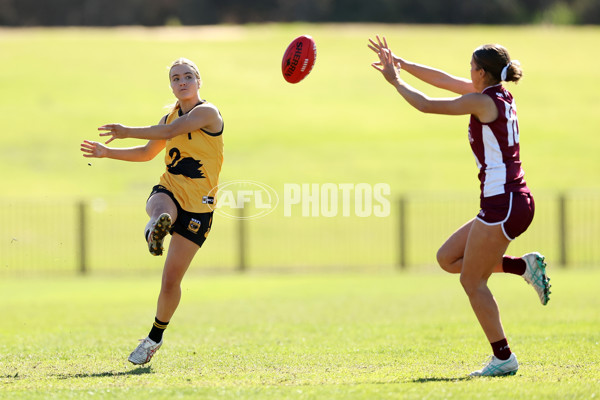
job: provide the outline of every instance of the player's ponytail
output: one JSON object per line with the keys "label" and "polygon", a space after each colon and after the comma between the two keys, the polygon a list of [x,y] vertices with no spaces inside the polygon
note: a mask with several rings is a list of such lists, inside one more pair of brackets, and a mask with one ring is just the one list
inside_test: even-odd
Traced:
{"label": "player's ponytail", "polygon": [[473,60],[478,67],[484,69],[489,74],[493,81],[498,83],[503,81],[512,82],[518,82],[524,74],[517,60],[511,60],[507,49],[498,44],[488,44],[478,47],[473,53]]}
{"label": "player's ponytail", "polygon": [[519,60],[512,60],[505,66],[504,73],[501,72],[501,80],[508,82],[518,82],[521,78],[523,76],[523,72],[521,68]]}

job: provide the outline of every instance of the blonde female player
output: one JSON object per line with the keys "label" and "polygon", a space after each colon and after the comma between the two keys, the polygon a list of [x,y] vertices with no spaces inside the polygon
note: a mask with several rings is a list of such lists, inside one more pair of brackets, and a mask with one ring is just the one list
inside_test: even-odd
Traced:
{"label": "blonde female player", "polygon": [[108,136],[107,144],[115,139],[134,138],[149,140],[145,145],[127,148],[111,148],[94,141],[85,141],[80,145],[84,157],[109,158],[127,161],[150,161],[162,150],[166,148],[165,157],[166,169],[158,184],[153,188],[146,204],[146,210],[150,218],[145,230],[145,235],[150,253],[154,255],[161,255],[163,251],[163,241],[168,232],[172,235],[164,266],[154,323],[148,335],[129,356],[128,360],[135,365],[148,363],[162,344],[163,333],[177,308],[181,297],[181,281],[198,249],[202,246],[211,228],[216,189],[223,160],[223,120],[216,106],[200,99],[201,78],[197,67],[192,61],[182,58],[174,61],[169,71],[170,86],[177,100],[171,111],[161,119],[158,125],[142,127],[130,127],[117,124],[102,125],[100,136]]}
{"label": "blonde female player", "polygon": [[[438,251],[437,260],[442,268],[451,273],[460,273],[460,281],[470,301],[473,310],[492,348],[493,355],[483,369],[471,373],[471,376],[494,376],[515,374],[518,369],[518,363],[508,344],[501,321],[497,304],[487,285],[488,279],[493,272],[504,272],[520,275],[534,287],[543,305],[549,301],[549,285],[545,270],[544,257],[538,253],[530,253],[518,258],[504,255],[510,242],[526,230],[534,216],[534,201],[523,177],[519,151],[519,134],[515,103],[511,94],[503,87],[502,82],[517,82],[523,74],[518,62],[511,60],[506,49],[499,45],[483,45],[474,50],[471,59],[470,80],[452,76],[440,70],[407,61],[394,55],[384,39],[377,38],[377,42],[370,39],[369,47],[378,54],[379,62],[372,64],[409,104],[421,112],[451,115],[470,115],[469,132],[468,137],[478,166],[481,192],[479,214],[453,233]],[[454,98],[430,98],[405,83],[400,76],[401,69],[427,83],[460,95]]]}

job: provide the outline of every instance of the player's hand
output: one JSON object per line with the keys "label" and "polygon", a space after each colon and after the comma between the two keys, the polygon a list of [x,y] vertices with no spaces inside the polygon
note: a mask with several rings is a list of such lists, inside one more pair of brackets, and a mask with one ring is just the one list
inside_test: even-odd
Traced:
{"label": "player's hand", "polygon": [[378,54],[382,52],[382,51],[391,53],[393,59],[399,68],[400,66],[401,58],[397,57],[389,48],[385,37],[383,37],[383,42],[377,34],[376,36],[377,41],[376,43],[373,39],[369,38],[369,42],[368,47],[376,53]]}
{"label": "player's hand", "polygon": [[394,57],[387,44],[384,36],[383,40],[383,44],[377,36],[379,52],[377,53],[380,61],[372,64],[375,69],[382,73],[385,78],[389,83],[393,85],[400,79],[399,74],[400,64],[395,61]]}
{"label": "player's hand", "polygon": [[106,145],[115,139],[122,139],[127,138],[126,131],[127,133],[127,127],[120,124],[107,124],[98,128],[99,131],[106,131],[99,134],[101,136],[111,136],[105,143]]}
{"label": "player's hand", "polygon": [[93,141],[84,140],[79,149],[83,152],[83,156],[89,158],[102,158],[106,157],[107,151],[107,147],[100,143]]}

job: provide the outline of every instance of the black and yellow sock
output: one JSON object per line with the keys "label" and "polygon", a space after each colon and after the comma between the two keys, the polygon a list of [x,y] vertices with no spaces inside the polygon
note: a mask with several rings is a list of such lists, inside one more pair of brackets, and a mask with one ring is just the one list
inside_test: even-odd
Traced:
{"label": "black and yellow sock", "polygon": [[148,336],[150,339],[157,343],[159,343],[162,339],[162,338],[164,331],[167,327],[169,322],[165,322],[159,321],[155,316],[155,321]]}

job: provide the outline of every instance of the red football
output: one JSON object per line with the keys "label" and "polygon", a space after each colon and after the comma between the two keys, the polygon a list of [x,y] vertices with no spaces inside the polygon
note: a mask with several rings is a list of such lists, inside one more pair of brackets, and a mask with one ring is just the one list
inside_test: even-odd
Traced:
{"label": "red football", "polygon": [[298,83],[310,73],[314,65],[316,58],[316,45],[311,36],[303,35],[294,39],[287,48],[284,54],[282,62],[282,73],[285,80],[290,83]]}

